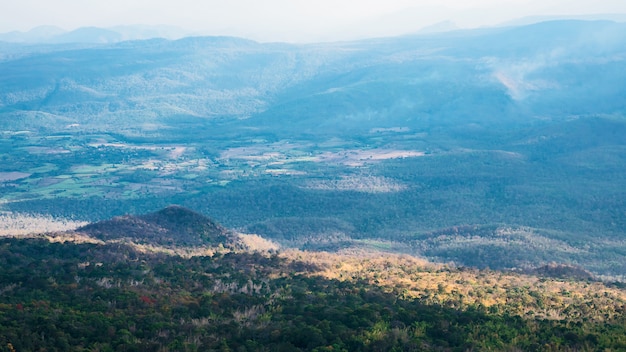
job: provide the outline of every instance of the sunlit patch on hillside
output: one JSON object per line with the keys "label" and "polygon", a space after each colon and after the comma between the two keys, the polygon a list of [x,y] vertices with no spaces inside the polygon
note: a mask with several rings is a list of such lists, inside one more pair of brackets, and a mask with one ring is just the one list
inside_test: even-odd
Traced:
{"label": "sunlit patch on hillside", "polygon": [[275,251],[281,248],[277,243],[272,241],[255,234],[238,234],[239,241],[249,250],[256,251]]}
{"label": "sunlit patch on hillside", "polygon": [[370,129],[369,133],[373,133],[371,134],[378,133],[392,132],[395,133],[403,133],[410,132],[410,128],[408,127],[392,127],[390,128],[374,128]]}
{"label": "sunlit patch on hillside", "polygon": [[553,89],[558,88],[558,83],[544,79],[532,78],[534,72],[554,64],[553,60],[556,60],[557,53],[553,53],[545,58],[540,58],[518,63],[505,65],[497,69],[493,74],[494,78],[507,89],[508,95],[515,100],[524,100],[531,93],[547,89]]}
{"label": "sunlit patch on hillside", "polygon": [[31,175],[30,173],[16,172],[0,172],[0,182],[14,181],[17,180],[29,177]]}
{"label": "sunlit patch on hillside", "polygon": [[395,180],[389,178],[373,176],[344,176],[337,180],[330,180],[312,181],[307,184],[307,188],[311,189],[335,191],[352,191],[368,193],[385,193],[398,192],[406,189],[407,186]]}
{"label": "sunlit patch on hillside", "polygon": [[94,142],[88,144],[89,147],[96,148],[107,148],[105,147],[115,148],[135,150],[142,150],[154,152],[155,154],[163,156],[170,159],[178,159],[190,149],[189,147],[177,145],[134,145],[126,143],[116,142],[109,142],[104,139],[100,138]]}
{"label": "sunlit patch on hillside", "polygon": [[60,218],[55,218],[51,216],[22,214],[7,212],[2,212],[0,215],[0,236],[22,236],[32,234],[66,231],[75,229],[79,227],[87,224],[87,222],[76,221]]}
{"label": "sunlit patch on hillside", "polygon": [[269,169],[265,170],[265,173],[272,175],[288,175],[292,176],[301,175],[306,175],[306,172],[294,170],[286,169],[281,169],[283,168],[279,169]]}
{"label": "sunlit patch on hillside", "polygon": [[507,89],[509,96],[516,100],[522,100],[525,96],[525,91],[523,83],[515,79],[509,75],[503,72],[495,72],[494,77]]}
{"label": "sunlit patch on hillside", "polygon": [[327,152],[323,153],[316,158],[316,161],[321,162],[342,164],[348,166],[361,166],[368,163],[376,162],[391,159],[399,159],[424,156],[426,154],[420,151],[385,149],[373,149],[369,150],[359,149],[353,149],[336,152]]}
{"label": "sunlit patch on hillside", "polygon": [[504,160],[515,161],[513,160],[522,161],[525,159],[525,156],[521,153],[504,150],[499,150],[495,149],[491,150],[482,150],[466,148],[462,148],[455,150],[450,153],[466,153],[480,155],[488,155],[493,158],[499,160]]}
{"label": "sunlit patch on hillside", "polygon": [[336,280],[362,280],[381,286],[392,292],[400,292],[407,297],[415,297],[427,302],[461,308],[470,305],[489,307],[503,310],[512,315],[554,320],[568,319],[579,320],[595,299],[603,302],[593,308],[597,314],[590,319],[600,322],[609,321],[620,315],[620,308],[626,299],[625,291],[597,282],[552,279],[516,273],[466,268],[457,268],[429,262],[423,259],[406,255],[382,254],[377,251],[358,250],[344,253],[308,252],[288,250],[281,253],[283,257],[306,263],[303,267],[317,269],[304,272],[305,275],[316,275]]}
{"label": "sunlit patch on hillside", "polygon": [[25,148],[28,152],[28,153],[37,155],[40,154],[64,154],[71,153],[71,151],[63,148],[42,147],[36,146],[30,146]]}

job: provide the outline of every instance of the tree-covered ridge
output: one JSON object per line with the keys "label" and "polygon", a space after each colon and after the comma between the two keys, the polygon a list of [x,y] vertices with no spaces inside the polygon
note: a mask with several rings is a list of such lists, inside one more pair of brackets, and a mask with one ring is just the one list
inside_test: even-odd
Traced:
{"label": "tree-covered ridge", "polygon": [[215,246],[220,245],[231,246],[235,245],[236,238],[235,234],[205,216],[188,209],[176,205],[172,205],[156,212],[137,216],[127,215],[79,227],[76,231],[102,240],[127,239],[135,242],[168,246],[191,246],[210,245]]}
{"label": "tree-covered ridge", "polygon": [[[411,258],[338,256],[302,252],[278,254],[234,252],[186,258],[174,255],[142,253],[125,244],[60,244],[38,239],[3,239],[0,243],[0,351],[63,350],[192,351],[196,350],[267,351],[315,350],[320,351],[520,350],[537,351],[566,350],[618,350],[626,348],[626,322],[624,318],[623,291],[592,283],[581,283],[544,279],[544,291],[517,290],[530,279],[517,275],[436,267]],[[606,318],[598,319],[594,309],[581,310],[582,317],[562,316],[555,319],[542,318],[537,315],[515,315],[515,306],[529,291],[549,299],[560,298],[563,306],[570,304],[564,297],[580,295],[585,286],[600,290],[590,302],[598,307],[608,302],[604,295],[615,301]],[[456,306],[454,289],[467,285],[459,280],[464,277],[466,281],[477,280],[475,286],[484,285],[484,296],[495,287],[494,298],[505,295],[500,303],[489,306],[463,301]],[[420,280],[438,285],[420,298]],[[339,279],[327,277],[332,271]]]}
{"label": "tree-covered ridge", "polygon": [[[444,265],[431,263],[409,256],[374,253],[333,254],[318,252],[288,252],[282,254],[289,258],[307,263],[319,269],[314,274],[330,279],[366,282],[406,298],[414,298],[426,303],[456,308],[461,310],[471,308],[535,319],[579,321],[610,322],[621,319],[626,307],[626,293],[624,289],[589,279],[583,280],[572,278],[556,278],[544,275],[538,276],[512,272],[495,271],[487,269],[482,270],[464,267],[457,268]],[[554,265],[552,270],[571,270]],[[548,267],[540,273],[551,274]]]}

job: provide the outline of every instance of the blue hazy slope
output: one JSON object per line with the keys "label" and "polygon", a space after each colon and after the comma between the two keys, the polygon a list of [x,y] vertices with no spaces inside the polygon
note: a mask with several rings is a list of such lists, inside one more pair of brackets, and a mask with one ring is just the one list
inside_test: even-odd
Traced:
{"label": "blue hazy slope", "polygon": [[[0,109],[13,120],[23,112],[27,115],[20,118],[38,126],[34,113],[52,114],[61,121],[91,126],[126,126],[176,115],[195,116],[205,118],[258,118],[265,125],[280,128],[285,120],[299,128],[329,124],[349,128],[367,128],[372,124],[394,125],[401,121],[427,120],[442,123],[454,121],[483,121],[543,117],[557,118],[577,114],[612,114],[624,111],[626,84],[624,62],[626,25],[609,22],[557,21],[521,27],[465,31],[354,42],[297,46],[274,44],[261,44],[234,38],[189,38],[176,41],[158,40],[125,42],[79,49],[59,45],[49,48],[29,47],[31,54],[24,48],[0,62]],[[40,127],[55,128],[54,121],[43,120]]]}

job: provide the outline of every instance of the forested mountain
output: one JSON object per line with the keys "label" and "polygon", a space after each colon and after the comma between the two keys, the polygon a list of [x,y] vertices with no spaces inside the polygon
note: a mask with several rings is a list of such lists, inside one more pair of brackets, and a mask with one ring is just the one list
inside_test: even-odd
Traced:
{"label": "forested mountain", "polygon": [[[314,250],[375,249],[421,256],[434,260],[484,268],[531,271],[557,263],[612,280],[622,280],[625,274],[626,182],[626,118],[626,28],[623,22],[562,20],[519,26],[455,31],[346,42],[307,44],[261,43],[232,37],[188,37],[177,40],[153,39],[110,43],[0,44],[0,204],[8,219],[24,216],[95,222],[121,216],[154,212],[177,203],[239,232],[255,233],[289,247]],[[127,225],[124,235],[99,231],[101,240],[127,236],[135,230],[135,238],[163,237],[159,244],[173,244],[167,222],[139,216],[114,219]],[[189,245],[220,238],[188,231],[175,237]]]}
{"label": "forested mountain", "polygon": [[[194,37],[171,41],[157,39],[77,48],[71,45],[41,46],[7,45],[0,69],[2,73],[0,105],[5,113],[21,113],[33,126],[57,130],[76,123],[84,128],[118,132],[130,129],[141,129],[143,123],[174,124],[177,117],[227,118],[250,118],[244,125],[270,127],[272,132],[306,132],[313,126],[333,125],[335,133],[346,133],[345,129],[397,126],[398,122],[421,128],[437,125],[501,122],[507,124],[540,117],[563,118],[573,115],[612,114],[623,110],[624,76],[621,55],[625,49],[624,24],[611,22],[555,21],[520,27],[463,31],[353,42],[309,45],[261,44],[237,38]],[[15,128],[18,121],[4,122]]]}
{"label": "forested mountain", "polygon": [[[291,250],[253,251],[229,246],[229,242],[195,243],[195,254],[190,255],[189,246],[159,246],[162,238],[128,238],[123,243],[114,238],[96,241],[68,233],[33,234],[26,238],[0,238],[0,351],[81,351],[85,350],[170,351],[226,350],[251,351],[421,351],[511,350],[534,351],[619,350],[626,348],[625,291],[623,287],[601,283],[591,279],[551,278],[554,273],[563,269],[553,265],[542,269],[541,276],[446,266],[411,257],[371,251],[360,251],[340,254]],[[173,241],[207,219],[180,207],[169,207],[159,212],[125,218],[171,224],[168,229]],[[110,234],[128,231],[128,222],[115,219],[94,225]],[[170,223],[171,216],[176,216],[176,225]]]}

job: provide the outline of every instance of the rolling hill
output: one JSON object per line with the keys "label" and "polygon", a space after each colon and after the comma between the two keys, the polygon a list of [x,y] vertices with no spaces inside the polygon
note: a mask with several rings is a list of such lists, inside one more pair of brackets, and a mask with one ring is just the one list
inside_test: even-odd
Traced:
{"label": "rolling hill", "polygon": [[116,239],[127,239],[135,242],[166,246],[214,246],[223,245],[232,248],[236,235],[202,215],[179,206],[173,205],[153,213],[138,216],[126,215],[80,227],[75,231],[105,241]]}

